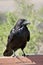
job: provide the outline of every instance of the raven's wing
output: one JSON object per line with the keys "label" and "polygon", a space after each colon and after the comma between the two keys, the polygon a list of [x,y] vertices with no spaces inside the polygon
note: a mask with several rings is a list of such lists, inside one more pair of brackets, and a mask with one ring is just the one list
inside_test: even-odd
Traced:
{"label": "raven's wing", "polygon": [[8,42],[10,42],[17,37],[22,37],[23,27],[22,28],[15,30],[14,27],[11,31],[9,36],[8,37]]}

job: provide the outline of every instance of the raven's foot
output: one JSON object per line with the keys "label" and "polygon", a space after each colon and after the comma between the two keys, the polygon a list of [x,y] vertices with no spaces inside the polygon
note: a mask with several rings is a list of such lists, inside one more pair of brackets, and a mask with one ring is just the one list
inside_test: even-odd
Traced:
{"label": "raven's foot", "polygon": [[14,53],[12,57],[16,57],[17,59],[18,56]]}
{"label": "raven's foot", "polygon": [[22,56],[27,56],[24,54],[26,53],[22,54]]}
{"label": "raven's foot", "polygon": [[12,57],[16,57],[16,55],[14,51],[13,52],[13,53]]}
{"label": "raven's foot", "polygon": [[13,55],[13,57],[18,58],[18,56],[17,55]]}
{"label": "raven's foot", "polygon": [[16,57],[16,55],[11,56],[14,57]]}

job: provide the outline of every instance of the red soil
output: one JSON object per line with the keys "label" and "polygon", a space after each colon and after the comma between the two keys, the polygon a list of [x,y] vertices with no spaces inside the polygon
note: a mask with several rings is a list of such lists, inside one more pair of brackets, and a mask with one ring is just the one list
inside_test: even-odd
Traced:
{"label": "red soil", "polygon": [[24,57],[23,56],[17,57],[3,57],[1,58],[0,56],[0,65],[43,65],[43,55],[30,55],[32,56],[28,56]]}

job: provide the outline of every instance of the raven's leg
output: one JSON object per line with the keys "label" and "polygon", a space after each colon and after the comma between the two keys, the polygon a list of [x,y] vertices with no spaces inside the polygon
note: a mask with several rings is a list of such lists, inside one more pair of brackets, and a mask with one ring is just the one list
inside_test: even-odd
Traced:
{"label": "raven's leg", "polygon": [[11,56],[16,57],[15,52],[13,50],[13,55]]}
{"label": "raven's leg", "polygon": [[16,56],[15,51],[18,49],[14,48],[13,51],[13,57],[16,57],[17,55]]}
{"label": "raven's leg", "polygon": [[24,42],[21,48],[23,52],[23,56],[26,56],[24,52],[24,49],[26,45],[26,43]]}
{"label": "raven's leg", "polygon": [[26,56],[24,52],[24,50],[22,50],[23,52],[22,56]]}
{"label": "raven's leg", "polygon": [[24,50],[23,49],[25,48],[21,48],[23,52],[22,56],[25,56]]}

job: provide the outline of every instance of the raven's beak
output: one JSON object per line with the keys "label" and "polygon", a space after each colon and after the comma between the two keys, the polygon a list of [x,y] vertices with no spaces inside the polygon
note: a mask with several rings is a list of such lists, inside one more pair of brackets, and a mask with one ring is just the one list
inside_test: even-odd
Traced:
{"label": "raven's beak", "polygon": [[31,23],[28,21],[24,21],[22,25],[27,25]]}

